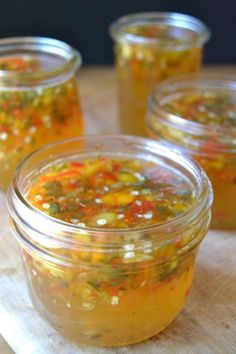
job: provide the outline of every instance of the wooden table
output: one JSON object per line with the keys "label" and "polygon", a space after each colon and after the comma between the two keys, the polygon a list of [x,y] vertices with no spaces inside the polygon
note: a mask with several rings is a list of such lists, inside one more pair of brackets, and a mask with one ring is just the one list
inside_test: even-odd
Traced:
{"label": "wooden table", "polygon": [[[193,287],[198,287],[199,291],[191,294],[192,300],[192,306],[187,304],[184,310],[177,320],[180,326],[172,326],[168,336],[180,335],[189,336],[189,341],[196,341],[201,340],[204,347],[204,341],[206,344],[206,352],[199,351],[199,354],[236,354],[236,278],[230,275],[231,261],[235,258],[236,248],[235,235],[232,235],[235,249],[231,249],[231,240],[229,235],[227,241],[222,241],[224,236],[215,241],[220,243],[224,242],[224,247],[227,246],[227,250],[222,250],[225,254],[221,255],[221,250],[216,248],[216,252],[214,257],[219,257],[221,263],[218,268],[214,266],[210,275],[209,270],[206,264],[211,264],[210,260],[203,265],[199,264]],[[82,68],[80,76],[80,93],[86,120],[86,131],[90,133],[98,133],[93,124],[95,119],[107,124],[100,124],[107,128],[99,132],[115,132],[117,128],[116,112],[117,112],[115,88],[115,77],[113,69],[104,67],[93,67],[89,68]],[[236,75],[236,66],[210,66],[203,70],[210,71],[222,72]],[[13,352],[0,335],[0,354],[9,354]],[[193,320],[199,316],[209,322],[209,328],[206,323],[207,331],[197,327],[201,326],[201,321]],[[207,244],[200,253],[200,260],[208,258]],[[186,329],[181,328],[181,316],[185,318],[185,324],[190,326]],[[197,305],[199,299],[201,300],[202,308],[193,305],[194,301]],[[183,350],[183,354],[191,354],[191,352]],[[216,236],[212,233],[208,238]],[[232,266],[232,268],[236,266],[236,261]],[[214,258],[211,263],[216,263]],[[176,343],[176,345],[181,345],[181,343]],[[172,354],[175,350],[173,346]]]}

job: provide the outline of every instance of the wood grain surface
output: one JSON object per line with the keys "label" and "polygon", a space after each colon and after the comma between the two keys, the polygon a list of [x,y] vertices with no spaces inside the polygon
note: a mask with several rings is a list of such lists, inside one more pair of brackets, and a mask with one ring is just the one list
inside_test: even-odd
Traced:
{"label": "wood grain surface", "polygon": [[[192,290],[184,310],[167,330],[154,339],[149,353],[159,353],[172,354],[178,353],[185,354],[236,354],[236,234],[220,233],[211,231],[202,245],[199,256],[197,270]],[[86,132],[93,133],[102,133],[114,132],[118,131],[115,85],[115,76],[112,68],[100,67],[82,68],[79,78],[81,98],[86,122]],[[203,69],[209,71],[223,72],[236,75],[236,66],[212,66]],[[0,335],[0,354],[7,354],[14,353]],[[165,343],[164,351],[162,343]]]}

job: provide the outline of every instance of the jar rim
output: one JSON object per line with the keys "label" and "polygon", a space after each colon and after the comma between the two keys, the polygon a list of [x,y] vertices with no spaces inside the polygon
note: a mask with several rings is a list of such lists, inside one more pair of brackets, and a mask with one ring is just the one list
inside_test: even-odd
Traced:
{"label": "jar rim", "polygon": [[[203,169],[189,157],[185,156],[178,151],[169,148],[157,142],[145,138],[122,135],[87,135],[87,136],[72,138],[59,141],[49,144],[33,152],[21,162],[16,171],[11,185],[8,191],[8,209],[13,219],[30,227],[29,222],[37,218],[39,221],[38,225],[50,225],[49,229],[59,228],[65,233],[70,232],[75,234],[82,233],[97,235],[105,235],[114,239],[115,235],[126,235],[134,233],[156,232],[170,240],[173,236],[172,233],[184,226],[189,222],[197,222],[203,212],[208,211],[212,203],[213,195],[210,181]],[[49,156],[51,149],[55,148],[60,151],[64,144],[69,144],[80,143],[87,140],[93,143],[93,148],[96,148],[96,140],[106,141],[108,138],[110,143],[119,140],[129,146],[130,144],[135,148],[146,148],[143,152],[155,153],[159,156],[165,156],[174,162],[178,161],[178,165],[184,165],[186,172],[188,168],[193,177],[195,173],[195,179],[199,179],[197,185],[199,189],[198,194],[194,203],[186,212],[171,219],[157,224],[144,227],[140,227],[120,229],[106,229],[91,227],[82,227],[65,222],[43,213],[36,208],[32,206],[22,193],[19,181],[25,165],[35,158],[37,158],[41,153],[45,156]]]}
{"label": "jar rim", "polygon": [[205,44],[209,39],[211,35],[210,29],[200,20],[192,16],[186,14],[171,12],[141,12],[120,17],[116,21],[112,22],[109,28],[109,32],[114,41],[120,41],[137,44],[149,44],[160,45],[164,44],[168,46],[168,40],[161,39],[148,37],[136,34],[127,33],[126,28],[131,25],[135,25],[138,26],[147,24],[158,25],[166,25],[174,27],[192,30],[197,36],[196,41],[191,38],[181,38],[181,41],[178,43],[174,43],[171,41],[169,41],[169,46],[175,49]]}
{"label": "jar rim", "polygon": [[32,82],[34,81],[42,83],[44,82],[49,83],[53,82],[56,78],[64,75],[69,72],[75,73],[82,64],[82,58],[79,52],[68,44],[60,40],[48,37],[30,36],[10,37],[0,39],[0,57],[10,55],[26,55],[31,53],[42,54],[50,54],[63,60],[64,62],[60,63],[52,68],[48,69],[42,69],[30,72],[9,70],[0,70],[0,78],[2,82],[6,81],[7,85],[10,85],[16,81],[20,83],[23,82]]}
{"label": "jar rim", "polygon": [[[196,73],[180,75],[166,80],[156,87],[156,89],[152,92],[148,98],[148,108],[155,116],[154,121],[159,120],[165,125],[184,132],[189,132],[195,135],[201,135],[208,134],[212,136],[216,134],[228,136],[236,136],[236,126],[227,127],[220,125],[209,125],[188,119],[181,115],[173,113],[164,108],[162,103],[164,98],[166,100],[174,94],[180,93],[184,90],[189,93],[189,89],[198,90],[209,92],[210,91],[214,93],[221,91],[233,93],[236,98],[236,76],[228,75],[224,73],[214,72],[203,73],[202,74]],[[232,153],[236,151],[235,141],[231,145],[229,142],[229,146],[225,147],[226,150],[231,150]],[[146,116],[147,124],[151,128],[148,116]]]}

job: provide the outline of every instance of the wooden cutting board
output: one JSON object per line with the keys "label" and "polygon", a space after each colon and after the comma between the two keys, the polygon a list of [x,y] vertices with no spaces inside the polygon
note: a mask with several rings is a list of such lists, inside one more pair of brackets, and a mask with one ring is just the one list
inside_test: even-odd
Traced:
{"label": "wooden cutting board", "polygon": [[[106,354],[110,353],[125,354],[156,354],[236,354],[236,233],[227,233],[211,231],[203,243],[199,254],[197,268],[191,293],[184,309],[175,321],[160,335],[144,343],[135,346],[110,350],[98,350],[89,348],[75,349],[71,351],[63,350],[63,342],[57,348],[59,353],[67,354],[81,353]],[[81,94],[86,121],[86,130],[90,133],[101,133],[116,132],[118,128],[117,124],[115,90],[115,80],[113,71],[109,68],[84,68],[81,73],[80,78]],[[18,330],[20,326],[13,329],[15,316],[18,308],[11,312],[6,305],[7,318],[12,320],[12,330],[7,331],[5,323],[0,324],[9,344],[17,354],[23,354],[20,348],[17,334],[22,336],[23,331]],[[1,239],[1,228],[0,231],[0,263],[5,264],[11,250],[11,245]],[[17,266],[18,262],[10,262],[8,268],[0,266],[0,278],[6,276],[6,272],[10,272],[13,278],[20,272]],[[8,354],[13,352],[0,336],[0,354]],[[236,67],[222,67],[215,70],[236,74]],[[6,293],[3,297],[0,287],[0,305],[7,302]],[[25,338],[21,338],[22,343],[33,339],[25,333]],[[24,354],[33,353],[37,354],[38,350],[33,349]],[[57,343],[56,339],[51,344],[51,349]],[[23,313],[22,318],[26,318],[28,313]],[[26,312],[30,311],[27,307]]]}

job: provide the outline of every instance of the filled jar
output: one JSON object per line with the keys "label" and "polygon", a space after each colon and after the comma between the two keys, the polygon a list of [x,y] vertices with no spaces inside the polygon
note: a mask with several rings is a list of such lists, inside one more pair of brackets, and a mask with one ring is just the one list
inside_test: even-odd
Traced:
{"label": "filled jar", "polygon": [[115,57],[117,77],[119,102],[119,114],[122,133],[140,135],[147,135],[144,118],[146,110],[146,101],[148,96],[155,86],[165,79],[180,74],[195,72],[199,70],[202,64],[203,46],[210,36],[210,32],[202,22],[195,18],[187,15],[175,13],[139,13],[122,17],[112,24],[110,28],[110,33],[115,43]]}
{"label": "filled jar", "polygon": [[79,53],[67,44],[58,40],[40,37],[18,37],[0,39],[0,167],[0,189],[6,189],[18,162],[29,153],[44,144],[57,140],[83,134],[83,125],[80,103],[78,95],[76,73],[81,64],[81,58]]}
{"label": "filled jar", "polygon": [[149,100],[149,111],[147,115],[147,124],[150,136],[172,146],[178,147],[182,152],[190,154],[194,158],[200,163],[207,173],[213,185],[214,195],[212,227],[220,229],[236,229],[235,207],[236,203],[236,80],[224,75],[211,73],[213,74],[201,76],[189,76],[167,81],[158,87]]}
{"label": "filled jar", "polygon": [[70,139],[49,145],[30,155],[18,168],[8,194],[8,205],[11,217],[10,223],[12,231],[19,243],[27,279],[30,297],[36,308],[54,327],[74,341],[97,346],[120,346],[139,342],[153,336],[171,323],[182,308],[191,287],[198,247],[208,231],[212,198],[211,185],[204,171],[190,159],[151,140],[126,136],[89,136],[84,138]]}

